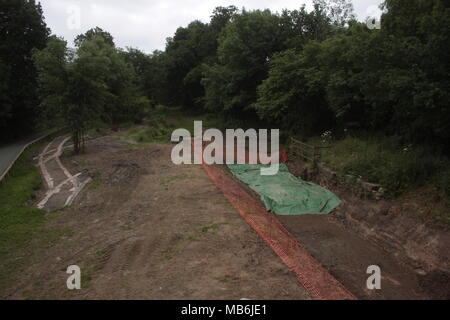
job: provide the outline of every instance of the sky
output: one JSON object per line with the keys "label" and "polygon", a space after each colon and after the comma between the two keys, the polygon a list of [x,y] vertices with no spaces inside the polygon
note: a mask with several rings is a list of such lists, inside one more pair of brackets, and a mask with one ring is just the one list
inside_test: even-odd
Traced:
{"label": "sky", "polygon": [[[116,45],[123,48],[128,47],[137,48],[147,53],[157,50],[164,50],[167,37],[171,37],[179,26],[187,26],[191,21],[198,20],[207,23],[215,7],[234,5],[239,8],[254,9],[269,9],[274,12],[281,12],[284,8],[292,10],[300,8],[304,4],[310,9],[312,0],[172,0],[40,0],[47,25],[51,28],[53,34],[61,36],[71,44],[76,35],[83,33],[93,27],[98,26],[112,34],[115,40]],[[353,0],[355,12],[359,20],[363,20],[368,16],[379,16],[380,12],[377,8],[383,0]]]}

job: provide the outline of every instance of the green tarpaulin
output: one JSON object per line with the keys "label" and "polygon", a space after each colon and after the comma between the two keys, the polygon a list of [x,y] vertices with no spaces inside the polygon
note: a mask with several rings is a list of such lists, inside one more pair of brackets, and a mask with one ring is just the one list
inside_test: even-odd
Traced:
{"label": "green tarpaulin", "polygon": [[268,211],[271,211],[279,215],[323,214],[328,214],[341,203],[340,199],[335,195],[329,191],[315,184],[301,180],[291,174],[285,164],[280,164],[279,172],[275,175],[271,176],[263,176],[260,171],[261,167],[268,167],[263,165],[246,165],[233,164],[228,166],[232,173],[240,180],[246,184],[254,191],[259,194]]}

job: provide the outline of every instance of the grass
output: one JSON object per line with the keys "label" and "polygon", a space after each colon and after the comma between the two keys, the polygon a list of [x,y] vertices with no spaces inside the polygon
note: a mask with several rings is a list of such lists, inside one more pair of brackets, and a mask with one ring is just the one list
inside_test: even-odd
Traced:
{"label": "grass", "polygon": [[35,191],[41,187],[41,179],[38,170],[32,163],[32,157],[34,152],[43,145],[43,142],[31,147],[23,153],[14,166],[5,180],[0,183],[0,294],[9,286],[13,283],[18,274],[31,259],[38,249],[45,248],[54,245],[57,240],[66,235],[70,235],[70,230],[63,228],[45,228],[45,223],[56,217],[58,213],[47,214],[43,211],[33,207],[30,202],[35,198]]}
{"label": "grass", "polygon": [[212,230],[214,231],[219,229],[221,225],[223,225],[226,223],[213,223],[213,224],[206,226],[203,227],[199,229],[199,232],[202,233],[206,233]]}
{"label": "grass", "polygon": [[121,134],[124,137],[134,142],[133,146],[145,146],[151,143],[166,143],[170,142],[172,132],[176,129],[182,128],[188,130],[193,136],[194,132],[194,121],[203,121],[203,127],[206,128],[221,127],[222,122],[220,118],[212,114],[200,114],[194,115],[180,108],[170,108],[162,106],[157,106],[146,124],[138,127],[133,128]]}
{"label": "grass", "polygon": [[99,250],[95,252],[95,255],[99,257],[103,257],[109,253],[109,251],[105,249],[101,250]]}
{"label": "grass", "polygon": [[170,138],[170,134],[169,129],[164,125],[166,124],[156,121],[155,122],[159,124],[156,126],[152,124],[148,126],[142,126],[130,129],[130,130],[121,134],[120,135],[128,140],[131,140],[133,143],[128,144],[131,146],[145,146],[151,143],[165,143],[169,142]]}
{"label": "grass", "polygon": [[100,121],[96,121],[92,126],[92,128],[88,130],[87,134],[90,138],[94,139],[99,137],[107,135],[110,131],[111,129],[109,125],[105,123]]}
{"label": "grass", "polygon": [[89,185],[88,190],[94,190],[98,189],[101,185],[101,172],[98,170],[96,170],[93,175],[93,182]]}
{"label": "grass", "polygon": [[194,132],[194,121],[202,121],[203,128],[217,128],[221,129],[225,126],[222,118],[215,114],[209,113],[200,113],[196,114],[191,112],[186,111],[181,108],[171,108],[160,106],[156,110],[156,116],[162,118],[167,124],[171,128],[176,129],[180,128],[187,129],[193,136]]}
{"label": "grass", "polygon": [[192,175],[180,174],[182,175],[177,175],[165,177],[166,178],[161,179],[160,183],[162,186],[166,186],[176,181],[189,180],[199,178],[196,176]]}
{"label": "grass", "polygon": [[194,113],[179,107],[166,107],[159,104],[152,112],[150,118],[145,125],[141,125],[130,129],[118,135],[128,141],[127,145],[131,147],[141,146],[145,147],[153,143],[170,143],[172,132],[177,129],[187,129],[193,137],[194,133],[194,121],[202,121],[202,128],[216,128],[223,131],[227,128],[242,128],[259,127],[248,121],[232,120],[226,120],[218,114],[212,113]]}
{"label": "grass", "polygon": [[219,281],[223,283],[235,283],[239,281],[239,278],[228,275],[226,275],[224,276],[216,279]]}
{"label": "grass", "polygon": [[[422,188],[432,189],[437,197],[436,201],[442,202],[450,207],[450,160],[445,157],[437,155],[425,147],[417,146],[399,146],[395,139],[371,137],[347,137],[343,139],[325,143],[330,148],[322,150],[322,162],[328,167],[334,170],[340,175],[349,174],[369,182],[381,184],[385,190],[386,198],[396,198],[408,192]],[[308,143],[318,146],[323,146],[325,142],[320,138],[313,138]],[[448,220],[450,212],[444,218]]]}
{"label": "grass", "polygon": [[[81,289],[84,289],[89,287],[93,278],[92,276],[92,272],[93,272],[91,268],[86,268],[80,268],[81,270]],[[78,290],[73,290],[73,292],[76,292]]]}
{"label": "grass", "polygon": [[99,188],[101,184],[100,183],[99,181],[94,181],[93,183],[89,185],[88,190],[95,190]]}
{"label": "grass", "polygon": [[132,231],[133,229],[134,228],[130,225],[125,225],[127,226],[122,226],[121,225],[120,230],[125,231]]}
{"label": "grass", "polygon": [[227,283],[231,282],[233,280],[229,277],[227,276],[223,276],[225,277],[219,278],[219,280],[220,282]]}
{"label": "grass", "polygon": [[165,260],[172,260],[173,258],[174,257],[170,254],[166,254],[163,256]]}

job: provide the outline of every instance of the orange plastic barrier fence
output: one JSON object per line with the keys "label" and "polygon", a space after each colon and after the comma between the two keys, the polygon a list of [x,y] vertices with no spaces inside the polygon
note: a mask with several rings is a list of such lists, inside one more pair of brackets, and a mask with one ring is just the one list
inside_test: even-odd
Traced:
{"label": "orange plastic barrier fence", "polygon": [[258,200],[254,198],[236,181],[222,170],[220,166],[214,165],[207,165],[203,162],[203,167],[215,185],[223,192],[226,197],[250,226],[256,231],[281,259],[294,273],[299,281],[311,295],[314,299],[327,300],[354,300],[357,298],[351,293],[340,283],[316,260],[312,257],[286,229],[276,216],[265,209]]}

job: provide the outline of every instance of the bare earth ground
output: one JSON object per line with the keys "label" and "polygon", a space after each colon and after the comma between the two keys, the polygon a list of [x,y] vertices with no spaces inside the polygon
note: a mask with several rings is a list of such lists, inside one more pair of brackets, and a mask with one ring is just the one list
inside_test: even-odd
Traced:
{"label": "bare earth ground", "polygon": [[[420,284],[420,277],[393,258],[390,254],[366,239],[345,228],[331,216],[321,215],[309,215],[305,216],[287,216],[279,218],[287,228],[317,260],[321,262],[331,274],[360,299],[384,299],[388,300],[397,299],[428,299],[432,297],[426,294]],[[370,265],[378,265],[381,270],[381,290],[368,290],[366,284],[367,279],[370,275],[365,272]]]}
{"label": "bare earth ground", "polygon": [[[308,251],[328,269],[330,273],[356,295],[363,299],[450,299],[450,274],[448,270],[450,254],[449,248],[450,234],[448,227],[429,219],[425,220],[420,219],[419,197],[400,199],[394,201],[362,199],[343,186],[331,184],[322,177],[312,177],[312,181],[326,187],[341,198],[342,203],[331,215],[278,217],[287,228],[304,246]],[[366,270],[369,265],[377,265],[381,268],[382,280],[382,290],[368,290],[363,284],[367,280]],[[302,165],[294,160],[288,163],[291,173],[301,177]]]}
{"label": "bare earth ground", "polygon": [[[356,230],[348,227],[336,214],[342,210],[348,209],[348,205],[346,195],[338,193],[343,202],[331,215],[307,215],[277,216],[278,219],[309,253],[320,263],[340,282],[359,299],[372,300],[448,299],[450,293],[448,280],[444,277],[436,277],[431,273],[420,274],[411,267],[401,252],[388,250],[380,243],[375,242],[364,230]],[[368,277],[367,268],[373,265],[379,266],[381,270],[381,290],[369,290],[366,285]],[[365,212],[369,204],[362,200],[353,199],[357,210]],[[246,185],[238,183],[257,199],[259,196]],[[290,169],[295,175],[295,168],[289,163]]]}
{"label": "bare earth ground", "polygon": [[[310,299],[309,295],[289,270],[228,202],[220,191],[213,185],[201,166],[174,166],[170,159],[171,145],[155,145],[143,147],[127,147],[117,141],[117,136],[108,136],[89,142],[86,155],[74,156],[67,152],[61,160],[71,173],[80,172],[94,181],[76,200],[74,205],[57,212],[58,217],[50,222],[46,227],[68,230],[57,242],[35,252],[31,262],[13,286],[2,294],[2,298],[13,299],[254,299]],[[367,231],[350,228],[339,218],[342,210],[359,212],[363,215],[370,210],[370,203],[350,198],[347,194],[331,188],[345,201],[332,215],[278,217],[281,221],[309,252],[338,280],[360,299],[448,299],[450,293],[448,275],[412,268],[399,251],[387,250],[385,246],[367,236]],[[69,265],[80,265],[82,273],[82,291],[69,291],[66,287],[66,270]],[[371,291],[366,288],[366,270],[369,265],[379,265],[382,271],[382,290]],[[45,194],[42,189],[37,196],[38,201]],[[382,228],[393,228],[386,223]]]}
{"label": "bare earth ground", "polygon": [[[53,245],[35,252],[32,263],[3,298],[12,299],[237,299],[310,299],[309,295],[289,270],[230,205],[219,190],[215,188],[201,166],[174,166],[170,160],[171,145],[154,145],[147,147],[125,148],[109,136],[89,142],[86,155],[62,157],[64,165],[72,172],[86,171],[95,180],[76,200],[74,205],[59,211],[57,218],[49,223],[48,227],[68,228],[71,232]],[[69,265],[79,265],[82,273],[82,290],[69,291],[66,286],[66,270]]]}

